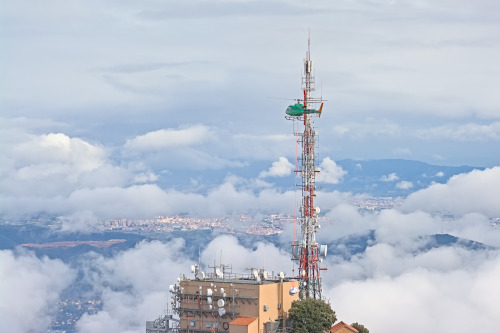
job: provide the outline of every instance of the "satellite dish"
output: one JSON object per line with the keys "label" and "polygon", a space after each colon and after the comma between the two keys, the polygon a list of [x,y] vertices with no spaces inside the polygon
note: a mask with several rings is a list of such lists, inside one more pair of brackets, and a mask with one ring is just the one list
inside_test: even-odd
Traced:
{"label": "satellite dish", "polygon": [[223,294],[225,290],[223,289],[225,288],[220,288],[220,292]]}
{"label": "satellite dish", "polygon": [[279,275],[280,277],[280,279],[284,279],[284,275],[283,271],[280,271]]}
{"label": "satellite dish", "polygon": [[252,272],[255,279],[257,280],[258,276],[258,271],[257,270],[253,270]]}
{"label": "satellite dish", "polygon": [[298,293],[299,291],[300,290],[296,287],[294,287],[289,290],[289,294],[292,296]]}
{"label": "satellite dish", "polygon": [[327,255],[327,246],[326,244],[324,245],[320,245],[320,255],[324,257],[328,256]]}
{"label": "satellite dish", "polygon": [[195,265],[191,265],[191,273],[195,273],[196,269],[196,266]]}
{"label": "satellite dish", "polygon": [[175,290],[173,285],[170,285],[169,287],[169,291],[172,292],[176,291]]}
{"label": "satellite dish", "polygon": [[262,278],[263,280],[267,280],[268,276],[267,272],[266,270],[262,270]]}
{"label": "satellite dish", "polygon": [[212,308],[212,305],[209,305],[209,309],[212,310],[213,306]]}
{"label": "satellite dish", "polygon": [[212,296],[212,289],[208,288],[207,291],[207,296]]}
{"label": "satellite dish", "polygon": [[212,304],[212,297],[207,297],[207,302],[209,305]]}
{"label": "satellite dish", "polygon": [[[202,271],[198,271],[196,274],[196,279],[201,280],[205,279],[205,273]],[[201,286],[200,287],[201,289]]]}
{"label": "satellite dish", "polygon": [[223,299],[219,299],[217,302],[217,304],[219,307],[223,307],[225,304],[224,300]]}
{"label": "satellite dish", "polygon": [[224,316],[226,312],[227,311],[223,308],[219,308],[218,311],[219,316]]}
{"label": "satellite dish", "polygon": [[261,281],[261,280],[260,276],[258,276],[257,275],[256,280],[259,284]]}
{"label": "satellite dish", "polygon": [[217,278],[222,278],[222,274],[223,275],[219,268],[216,268],[216,271],[215,271]]}

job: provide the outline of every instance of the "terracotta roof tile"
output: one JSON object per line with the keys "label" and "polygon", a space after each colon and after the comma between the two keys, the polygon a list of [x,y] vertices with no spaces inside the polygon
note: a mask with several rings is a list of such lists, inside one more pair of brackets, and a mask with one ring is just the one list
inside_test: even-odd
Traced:
{"label": "terracotta roof tile", "polygon": [[334,333],[340,330],[341,328],[345,327],[355,333],[359,332],[358,331],[358,330],[351,326],[347,324],[342,321],[332,326],[332,327],[330,331],[332,333]]}
{"label": "terracotta roof tile", "polygon": [[247,326],[259,318],[255,317],[238,317],[229,324],[232,325]]}

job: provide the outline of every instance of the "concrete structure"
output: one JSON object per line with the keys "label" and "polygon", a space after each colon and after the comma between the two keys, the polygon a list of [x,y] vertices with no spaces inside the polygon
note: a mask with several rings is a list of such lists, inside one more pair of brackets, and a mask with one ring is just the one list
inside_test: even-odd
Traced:
{"label": "concrete structure", "polygon": [[196,279],[188,279],[184,276],[180,277],[177,284],[170,287],[173,308],[180,317],[179,332],[225,332],[236,333],[243,332],[247,333],[276,332],[289,326],[287,315],[293,301],[299,300],[299,285],[298,281],[287,278],[281,272],[277,277],[262,270],[252,269],[252,273],[247,275],[237,275],[227,271],[228,266],[213,267],[214,273],[204,274],[197,265],[192,267]]}

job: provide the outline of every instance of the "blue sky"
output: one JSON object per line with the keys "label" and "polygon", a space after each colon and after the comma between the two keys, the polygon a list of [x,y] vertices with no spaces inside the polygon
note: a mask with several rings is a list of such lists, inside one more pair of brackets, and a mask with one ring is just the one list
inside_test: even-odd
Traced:
{"label": "blue sky", "polygon": [[[286,174],[288,162],[295,159],[295,143],[291,123],[284,119],[284,110],[292,101],[268,97],[299,98],[302,62],[305,55],[309,29],[318,88],[327,100],[322,118],[316,123],[320,136],[320,160],[403,158],[443,165],[465,165],[492,167],[500,164],[498,149],[500,134],[499,56],[500,51],[499,6],[496,1],[309,1],[124,1],[59,1],[25,1],[3,2],[0,20],[2,77],[1,81],[2,135],[1,151],[5,161],[1,168],[3,197],[11,200],[36,196],[36,202],[26,201],[23,206],[48,207],[61,198],[74,198],[76,191],[109,190],[123,191],[148,188],[161,192],[183,190],[156,185],[179,170],[196,173],[217,170],[228,175],[225,184],[271,190],[265,180]],[[255,168],[253,179],[230,178],[234,171],[248,166]],[[274,163],[280,163],[282,174],[256,177],[272,168]],[[52,212],[73,212],[65,201]],[[192,188],[201,186],[193,176]],[[330,171],[341,176],[334,164]]]}

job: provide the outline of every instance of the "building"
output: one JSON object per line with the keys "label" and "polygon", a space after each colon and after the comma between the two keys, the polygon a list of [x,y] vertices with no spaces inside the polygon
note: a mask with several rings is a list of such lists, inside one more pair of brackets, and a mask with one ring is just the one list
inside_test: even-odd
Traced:
{"label": "building", "polygon": [[190,280],[184,276],[178,277],[178,283],[170,287],[173,309],[179,316],[179,332],[209,332],[252,333],[284,331],[289,325],[287,315],[293,301],[299,300],[298,281],[288,278],[281,272],[276,276],[261,269],[250,269],[251,273],[247,275],[238,275],[228,271],[229,266],[213,266],[214,272],[206,274],[196,265],[191,268],[196,278]]}
{"label": "building", "polygon": [[358,330],[342,321],[332,326],[330,333],[358,333]]}

